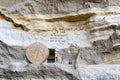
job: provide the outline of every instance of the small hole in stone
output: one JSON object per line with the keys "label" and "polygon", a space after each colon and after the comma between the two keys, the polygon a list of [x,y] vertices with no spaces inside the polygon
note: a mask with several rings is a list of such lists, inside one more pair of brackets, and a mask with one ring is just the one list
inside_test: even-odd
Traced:
{"label": "small hole in stone", "polygon": [[48,63],[55,63],[55,49],[49,49],[49,56],[47,60]]}
{"label": "small hole in stone", "polygon": [[69,64],[72,64],[72,62],[69,62]]}

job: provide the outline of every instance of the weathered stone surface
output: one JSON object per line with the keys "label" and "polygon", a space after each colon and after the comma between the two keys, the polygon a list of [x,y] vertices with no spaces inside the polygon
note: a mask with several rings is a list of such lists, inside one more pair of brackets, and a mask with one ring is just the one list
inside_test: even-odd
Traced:
{"label": "weathered stone surface", "polygon": [[[56,80],[86,80],[120,80],[119,75],[120,53],[120,0],[63,0],[14,0],[10,1],[6,0],[0,0],[0,57],[0,79],[21,79],[26,80],[24,79]],[[31,64],[27,59],[25,53],[28,46],[34,42],[38,42],[42,43],[50,49],[53,49],[55,54],[53,57],[56,59],[51,59],[56,63],[46,63],[49,58],[42,64]]]}
{"label": "weathered stone surface", "polygon": [[[92,64],[103,64],[108,62],[109,63],[109,61],[111,62],[110,64],[112,64],[112,61],[115,61],[116,60],[117,63],[120,63],[118,62],[119,61],[119,57],[120,57],[119,55],[120,55],[120,45],[116,45],[116,46],[114,46],[115,43],[114,42],[115,42],[115,40],[116,40],[116,44],[120,43],[119,39],[120,40],[120,35],[117,35],[116,33],[114,33],[110,36],[110,38],[106,40],[98,40],[93,42],[93,46],[92,47],[84,47],[84,48],[80,48],[81,47],[71,46],[69,48],[66,49],[62,49],[57,52],[60,56],[57,57],[59,58],[58,63],[67,64],[68,65],[70,64],[74,65],[75,68],[80,65],[82,65],[82,64],[84,65],[84,64],[91,64],[92,65]],[[117,41],[116,39],[118,39]],[[115,63],[113,62],[113,64]],[[66,54],[66,53],[68,53]],[[115,36],[116,36],[116,37]]]}
{"label": "weathered stone surface", "polygon": [[25,0],[11,0],[13,1],[5,0],[0,0],[0,5],[3,6],[7,6],[5,7],[12,6],[13,5],[21,2]]}

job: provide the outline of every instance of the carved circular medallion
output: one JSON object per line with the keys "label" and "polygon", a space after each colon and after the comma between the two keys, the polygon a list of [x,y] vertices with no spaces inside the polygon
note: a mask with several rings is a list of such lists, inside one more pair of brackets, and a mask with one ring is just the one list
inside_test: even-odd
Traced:
{"label": "carved circular medallion", "polygon": [[48,58],[49,54],[49,49],[44,45],[38,42],[32,44],[27,48],[26,52],[26,56],[28,60],[32,63],[36,63],[34,64],[38,63],[36,64],[42,63]]}

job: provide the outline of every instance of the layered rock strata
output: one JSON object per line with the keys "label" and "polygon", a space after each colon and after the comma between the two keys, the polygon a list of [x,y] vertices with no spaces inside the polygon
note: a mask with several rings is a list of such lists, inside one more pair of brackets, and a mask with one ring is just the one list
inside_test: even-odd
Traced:
{"label": "layered rock strata", "polygon": [[[119,80],[119,69],[120,59],[119,61],[120,55],[120,1],[116,0],[112,1],[113,0],[13,0],[8,2],[8,0],[1,0],[0,3],[0,78],[3,79],[27,79],[54,80],[64,80],[62,79],[69,80],[108,80]],[[49,48],[49,50],[53,50],[49,56],[52,54],[52,58],[47,59],[46,61],[41,64],[32,64],[27,60],[25,55],[26,49],[30,44],[35,42],[39,42],[43,44]],[[55,63],[49,63],[49,61],[53,62]],[[97,76],[94,74],[98,74]]]}

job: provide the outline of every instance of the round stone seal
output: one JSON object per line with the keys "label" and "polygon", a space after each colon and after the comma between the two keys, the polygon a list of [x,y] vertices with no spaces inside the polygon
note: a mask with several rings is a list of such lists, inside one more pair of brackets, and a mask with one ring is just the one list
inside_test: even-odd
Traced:
{"label": "round stone seal", "polygon": [[49,54],[49,49],[44,45],[41,43],[37,42],[32,44],[27,48],[26,53],[26,55],[27,59],[32,63],[36,63],[35,64],[37,63],[38,64],[42,63],[48,58]]}

